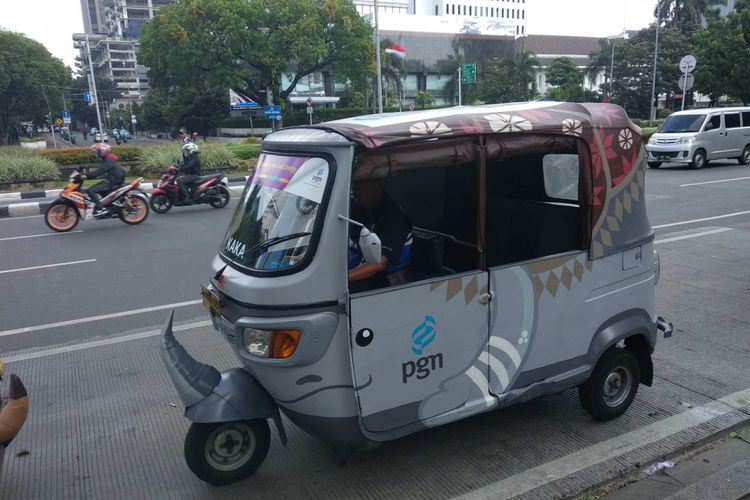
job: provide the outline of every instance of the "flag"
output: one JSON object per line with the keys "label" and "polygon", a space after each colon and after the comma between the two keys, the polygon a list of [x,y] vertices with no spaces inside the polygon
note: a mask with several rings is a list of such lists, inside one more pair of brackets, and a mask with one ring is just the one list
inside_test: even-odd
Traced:
{"label": "flag", "polygon": [[388,54],[395,55],[403,59],[405,58],[407,50],[405,46],[397,43],[392,45],[385,49],[385,53]]}

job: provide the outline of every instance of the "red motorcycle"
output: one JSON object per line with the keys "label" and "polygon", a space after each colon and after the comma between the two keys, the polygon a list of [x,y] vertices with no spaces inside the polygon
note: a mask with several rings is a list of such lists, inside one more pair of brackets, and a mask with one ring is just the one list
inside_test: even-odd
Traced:
{"label": "red motorcycle", "polygon": [[223,181],[224,173],[218,173],[201,177],[196,181],[190,189],[190,195],[187,201],[182,200],[180,187],[176,182],[180,170],[174,166],[170,166],[165,174],[161,176],[158,186],[152,190],[149,203],[152,210],[159,214],[167,213],[174,206],[185,206],[205,203],[215,208],[223,208],[230,202],[231,193]]}

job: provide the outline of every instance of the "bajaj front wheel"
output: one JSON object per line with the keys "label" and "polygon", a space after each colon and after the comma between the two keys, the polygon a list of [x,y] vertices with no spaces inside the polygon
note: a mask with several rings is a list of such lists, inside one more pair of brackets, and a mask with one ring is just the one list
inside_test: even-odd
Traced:
{"label": "bajaj front wheel", "polygon": [[80,217],[78,210],[66,203],[58,200],[52,203],[48,208],[45,214],[45,221],[48,227],[53,230],[59,232],[66,232],[75,228],[79,221]]}
{"label": "bajaj front wheel", "polygon": [[218,423],[193,423],[186,436],[184,452],[186,461],[192,472],[200,479],[214,485],[226,485],[242,480],[250,476],[261,464],[269,451],[270,443],[270,431],[268,423],[264,418],[254,420]]}

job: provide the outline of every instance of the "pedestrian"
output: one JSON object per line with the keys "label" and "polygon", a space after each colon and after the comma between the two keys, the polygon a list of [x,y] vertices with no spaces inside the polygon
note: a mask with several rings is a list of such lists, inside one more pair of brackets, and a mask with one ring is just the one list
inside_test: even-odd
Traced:
{"label": "pedestrian", "polygon": [[84,140],[85,141],[86,141],[88,136],[88,132],[86,128],[84,128],[82,132],[82,133]]}

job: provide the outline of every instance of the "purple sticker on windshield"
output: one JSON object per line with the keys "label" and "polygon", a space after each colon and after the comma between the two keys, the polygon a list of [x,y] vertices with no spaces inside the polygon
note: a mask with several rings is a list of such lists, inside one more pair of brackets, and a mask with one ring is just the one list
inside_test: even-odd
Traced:
{"label": "purple sticker on windshield", "polygon": [[280,190],[284,190],[292,178],[299,169],[310,157],[284,156],[261,154],[252,180],[251,185],[257,184],[262,186]]}

